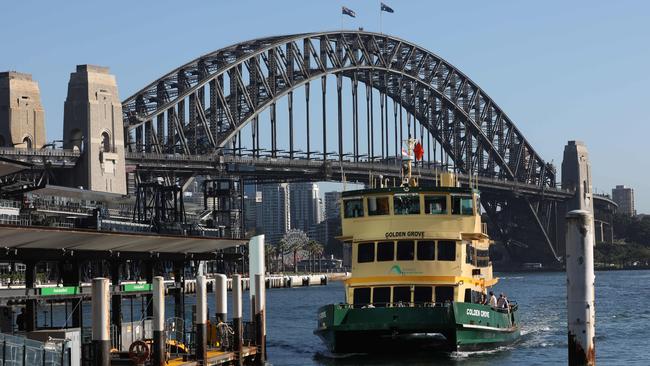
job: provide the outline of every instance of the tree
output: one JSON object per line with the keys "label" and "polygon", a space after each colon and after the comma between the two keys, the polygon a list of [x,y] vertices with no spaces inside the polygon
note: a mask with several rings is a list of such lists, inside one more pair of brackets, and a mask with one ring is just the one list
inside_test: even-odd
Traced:
{"label": "tree", "polygon": [[307,245],[307,249],[309,253],[310,271],[315,272],[315,265],[314,261],[318,258],[318,271],[321,272],[320,259],[324,250],[324,246],[316,240],[310,240]]}
{"label": "tree", "polygon": [[[305,248],[305,245],[309,242],[309,238],[304,231],[296,229],[287,231],[283,237],[282,241],[286,244],[288,251],[293,252],[294,272],[297,272],[297,255],[298,251]],[[284,265],[284,258],[283,263]]]}

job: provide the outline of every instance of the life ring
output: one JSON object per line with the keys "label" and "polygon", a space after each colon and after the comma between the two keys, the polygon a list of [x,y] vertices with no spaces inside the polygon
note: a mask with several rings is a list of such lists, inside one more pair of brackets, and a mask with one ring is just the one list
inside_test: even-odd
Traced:
{"label": "life ring", "polygon": [[129,358],[137,365],[142,364],[149,359],[150,351],[149,346],[145,342],[141,340],[137,340],[130,345],[129,350]]}

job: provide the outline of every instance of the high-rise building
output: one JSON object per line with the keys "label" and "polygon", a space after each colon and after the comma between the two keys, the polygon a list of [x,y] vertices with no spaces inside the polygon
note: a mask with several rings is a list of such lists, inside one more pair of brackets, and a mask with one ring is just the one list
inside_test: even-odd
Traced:
{"label": "high-rise building", "polygon": [[636,216],[636,211],[634,205],[634,189],[630,188],[623,185],[617,185],[616,188],[612,189],[612,197],[613,201],[617,203],[619,207],[617,211],[622,214],[629,216]]}
{"label": "high-rise building", "polygon": [[257,220],[258,216],[258,212],[262,203],[262,192],[258,190],[256,185],[252,184],[250,185],[245,185],[244,190],[244,216],[245,228],[247,235],[251,236],[256,234],[261,231],[259,224]]}
{"label": "high-rise building", "polygon": [[308,233],[313,230],[316,225],[322,221],[321,203],[319,195],[319,186],[315,183],[293,183],[289,186],[291,198],[290,210],[291,220],[291,229],[298,229]]}
{"label": "high-rise building", "polygon": [[340,203],[341,192],[325,192],[325,217],[326,221],[325,230],[325,236],[326,240],[325,245],[327,254],[333,254],[340,259],[342,254],[341,243],[335,238],[341,235]]}
{"label": "high-rise building", "polygon": [[290,192],[287,182],[281,184],[267,184],[261,185],[261,204],[257,205],[258,209],[257,214],[257,225],[260,230],[265,236],[266,241],[270,244],[276,244],[291,227]]}

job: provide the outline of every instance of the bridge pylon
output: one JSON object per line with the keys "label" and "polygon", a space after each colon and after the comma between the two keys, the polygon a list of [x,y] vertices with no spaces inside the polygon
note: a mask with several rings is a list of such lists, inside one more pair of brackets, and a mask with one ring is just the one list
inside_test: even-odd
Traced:
{"label": "bridge pylon", "polygon": [[70,78],[64,112],[64,148],[78,150],[82,153],[73,175],[67,178],[72,180],[71,185],[80,186],[90,190],[123,194],[127,194],[125,166],[125,156],[124,133],[122,123],[122,105],[119,98],[116,80],[107,67],[88,65],[78,65],[76,71],[72,73]]}
{"label": "bridge pylon", "polygon": [[33,80],[30,74],[12,72],[0,72],[0,147],[35,148],[41,148],[45,142],[44,111],[41,104],[39,87],[37,82]]}

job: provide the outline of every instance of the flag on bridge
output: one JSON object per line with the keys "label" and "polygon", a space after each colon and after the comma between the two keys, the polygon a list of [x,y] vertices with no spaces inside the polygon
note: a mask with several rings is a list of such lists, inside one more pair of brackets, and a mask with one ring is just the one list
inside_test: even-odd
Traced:
{"label": "flag on bridge", "polygon": [[382,1],[381,3],[381,7],[380,11],[382,11],[390,13],[394,13],[394,10],[390,7],[384,3]]}
{"label": "flag on bridge", "polygon": [[419,142],[418,141],[415,145],[414,149],[414,153],[416,161],[421,161],[424,155],[424,152],[423,145]]}
{"label": "flag on bridge", "polygon": [[351,17],[356,18],[356,13],[352,10],[344,6],[342,6],[342,13],[343,15],[347,15]]}

